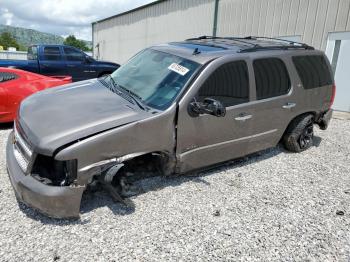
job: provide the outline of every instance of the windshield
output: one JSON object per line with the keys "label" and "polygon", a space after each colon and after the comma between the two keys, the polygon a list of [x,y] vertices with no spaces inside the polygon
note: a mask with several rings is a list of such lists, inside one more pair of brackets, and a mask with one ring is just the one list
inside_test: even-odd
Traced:
{"label": "windshield", "polygon": [[199,66],[197,63],[177,56],[149,49],[146,49],[135,56],[113,73],[111,77],[117,85],[128,91],[138,97],[142,102],[148,106],[163,110],[169,106],[179,93]]}

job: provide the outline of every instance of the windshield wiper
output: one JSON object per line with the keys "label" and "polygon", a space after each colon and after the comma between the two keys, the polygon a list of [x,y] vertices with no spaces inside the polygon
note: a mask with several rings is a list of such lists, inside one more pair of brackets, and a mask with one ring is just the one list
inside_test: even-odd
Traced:
{"label": "windshield wiper", "polygon": [[130,90],[129,90],[124,87],[123,87],[120,85],[109,75],[111,82],[111,83],[114,88],[115,89],[122,90],[124,94],[128,95],[142,110],[147,111],[148,111],[148,109],[144,104],[144,103],[141,98],[141,97],[136,94]]}
{"label": "windshield wiper", "polygon": [[141,97],[139,96],[135,93],[128,89],[127,89],[124,87],[118,84],[117,85],[118,87],[126,92],[129,96],[130,97],[144,110],[148,109],[147,108],[144,104],[144,103]]}

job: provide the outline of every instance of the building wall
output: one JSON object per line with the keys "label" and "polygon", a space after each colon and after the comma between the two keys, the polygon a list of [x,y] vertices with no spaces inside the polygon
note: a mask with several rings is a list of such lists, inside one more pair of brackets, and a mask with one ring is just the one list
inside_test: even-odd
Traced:
{"label": "building wall", "polygon": [[[218,11],[217,36],[246,36],[250,35],[275,37],[284,36],[299,36],[301,40],[322,50],[326,50],[328,32],[350,31],[350,0],[220,0]],[[172,41],[183,40],[190,37],[204,35],[212,35],[214,23],[214,14],[215,0],[167,0],[132,12],[93,24],[93,40],[94,46],[99,45],[99,49],[94,47],[94,56],[99,58],[122,63],[138,51],[146,47],[154,44]]]}
{"label": "building wall", "polygon": [[213,0],[168,0],[130,13],[93,24],[93,34],[94,56],[99,58],[122,63],[138,51],[148,46],[159,43],[182,40],[197,35],[211,35],[213,28],[212,19],[214,11]]}
{"label": "building wall", "polygon": [[281,36],[301,36],[301,41],[311,45],[319,49],[325,50],[327,42],[328,32],[350,31],[350,0],[251,0],[220,0],[218,20],[218,35],[246,36],[249,35],[274,37]]}
{"label": "building wall", "polygon": [[27,52],[17,51],[0,51],[0,59],[23,60],[27,60]]}

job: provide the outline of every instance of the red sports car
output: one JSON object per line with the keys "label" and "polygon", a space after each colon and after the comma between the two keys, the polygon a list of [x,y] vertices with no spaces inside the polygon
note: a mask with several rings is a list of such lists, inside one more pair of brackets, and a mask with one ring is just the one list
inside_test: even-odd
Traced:
{"label": "red sports car", "polygon": [[0,123],[10,122],[14,120],[16,117],[17,110],[20,103],[23,99],[32,94],[45,89],[65,84],[73,82],[71,76],[55,76],[49,77],[25,71],[17,69],[7,68],[0,68]]}

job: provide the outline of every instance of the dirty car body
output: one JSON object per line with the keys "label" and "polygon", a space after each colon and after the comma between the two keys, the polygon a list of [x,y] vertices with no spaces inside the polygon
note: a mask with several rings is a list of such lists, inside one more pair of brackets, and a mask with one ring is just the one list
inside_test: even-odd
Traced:
{"label": "dirty car body", "polygon": [[[181,42],[151,47],[139,53],[110,76],[81,82],[37,93],[22,102],[14,130],[10,135],[7,145],[7,166],[10,179],[19,200],[52,217],[78,217],[82,194],[87,187],[100,183],[114,188],[117,195],[126,195],[126,190],[133,181],[150,176],[180,174],[200,169],[277,145],[285,136],[287,145],[293,142],[293,126],[306,122],[305,116],[311,119],[306,131],[298,137],[299,151],[309,146],[313,124],[317,124],[323,129],[327,128],[331,113],[330,109],[334,95],[333,78],[326,79],[316,88],[306,89],[293,61],[296,56],[320,56],[329,72],[329,64],[323,53],[301,45],[249,38],[244,40],[212,38],[197,38]],[[275,74],[286,73],[288,79],[281,80],[278,85],[286,85],[288,90],[280,90],[266,98],[257,89],[258,81],[266,82],[254,62],[270,58],[282,65],[282,69],[275,68]],[[227,81],[234,81],[235,85],[227,85]],[[261,48],[253,51],[252,46]],[[267,81],[267,86],[274,84]]]}

